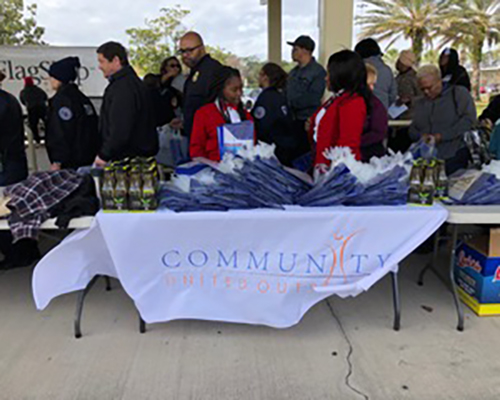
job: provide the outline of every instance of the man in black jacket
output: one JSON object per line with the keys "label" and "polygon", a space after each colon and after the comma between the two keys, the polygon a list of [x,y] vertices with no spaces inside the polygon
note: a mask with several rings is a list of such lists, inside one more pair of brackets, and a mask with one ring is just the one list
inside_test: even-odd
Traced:
{"label": "man in black jacket", "polygon": [[205,105],[215,100],[213,89],[215,86],[214,77],[222,66],[219,61],[214,60],[207,52],[203,40],[199,34],[194,32],[189,32],[181,38],[180,43],[179,53],[182,57],[183,62],[190,70],[190,74],[186,82],[184,92],[184,131],[185,135],[190,136],[196,111]]}
{"label": "man in black jacket", "polygon": [[105,91],[100,118],[100,130],[103,140],[103,144],[95,161],[95,165],[103,166],[108,162],[130,157],[148,157],[156,155],[158,151],[158,138],[155,126],[155,118],[149,90],[139,78],[129,63],[125,48],[121,44],[114,42],[108,42],[99,47],[97,51],[98,55],[99,67],[110,83]]}
{"label": "man in black jacket", "polygon": [[23,180],[28,176],[28,170],[24,142],[24,127],[21,106],[15,97],[9,93],[0,89],[0,186],[7,186]]}
{"label": "man in black jacket", "polygon": [[[0,186],[8,186],[22,181],[28,177],[28,169],[24,143],[24,127],[21,106],[16,98],[9,93],[0,89]],[[38,249],[36,240],[26,239],[20,240],[14,246],[12,243],[13,239],[10,231],[4,231],[0,233],[0,253],[4,254],[4,259],[0,263],[0,270],[30,265],[41,257]]]}
{"label": "man in black jacket", "polygon": [[90,99],[81,92],[74,82],[77,78],[77,72],[80,67],[79,57],[67,57],[51,65],[49,72],[51,87],[57,92],[49,103],[48,119],[46,136],[46,143],[52,170],[56,170],[70,168],[77,169],[84,166],[89,166],[93,163],[102,143],[98,128],[98,117]]}

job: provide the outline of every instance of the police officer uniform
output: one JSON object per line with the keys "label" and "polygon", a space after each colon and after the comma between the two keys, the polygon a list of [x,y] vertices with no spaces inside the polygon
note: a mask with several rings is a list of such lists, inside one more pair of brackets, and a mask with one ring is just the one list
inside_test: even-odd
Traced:
{"label": "police officer uniform", "polygon": [[275,153],[282,164],[291,166],[293,161],[301,155],[300,144],[297,130],[285,96],[281,91],[273,87],[265,88],[258,98],[252,111],[258,141],[276,145],[276,149]]}
{"label": "police officer uniform", "polygon": [[218,61],[213,59],[210,55],[205,55],[194,68],[192,68],[189,76],[185,84],[184,93],[184,131],[188,138],[191,134],[195,113],[203,106],[215,100],[216,93],[212,93],[214,86],[214,78],[222,66]]}
{"label": "police officer uniform", "polygon": [[63,83],[49,103],[47,138],[47,149],[51,163],[59,163],[62,168],[76,168],[92,165],[94,160],[101,145],[101,140],[98,128],[98,117],[94,107],[89,98],[83,94],[73,82],[77,76],[77,69],[81,66],[77,57],[70,57],[53,64],[49,71],[49,76]]}
{"label": "police officer uniform", "polygon": [[24,129],[22,111],[21,107],[17,99],[12,95],[4,90],[0,89],[0,186],[5,186],[13,184],[26,179],[28,175],[28,170],[24,142]]}

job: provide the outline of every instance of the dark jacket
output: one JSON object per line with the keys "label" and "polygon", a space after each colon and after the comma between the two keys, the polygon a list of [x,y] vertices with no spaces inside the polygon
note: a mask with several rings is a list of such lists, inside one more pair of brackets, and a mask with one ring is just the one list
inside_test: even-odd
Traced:
{"label": "dark jacket", "polygon": [[500,118],[500,95],[496,95],[490,102],[487,108],[484,110],[479,119],[482,120],[489,119],[492,123],[494,126]]}
{"label": "dark jacket", "polygon": [[184,129],[185,135],[190,136],[192,129],[195,115],[198,110],[205,105],[215,100],[215,93],[211,93],[211,89],[213,85],[214,77],[218,71],[222,66],[219,62],[211,58],[210,55],[205,55],[194,68],[192,68],[189,76],[185,84],[184,93]]}
{"label": "dark jacket", "polygon": [[445,85],[453,86],[451,85],[461,86],[465,87],[468,91],[471,91],[471,85],[470,78],[468,73],[464,67],[460,65],[458,52],[454,49],[449,49],[449,60],[446,68],[440,67],[443,79]]}
{"label": "dark jacket", "polygon": [[4,186],[19,182],[27,177],[28,172],[24,141],[24,129],[22,112],[21,107],[17,99],[12,95],[0,89],[0,161],[2,169],[0,173],[0,186]]}
{"label": "dark jacket", "polygon": [[158,151],[158,138],[155,126],[155,117],[150,92],[144,83],[140,80],[131,66],[125,66],[110,78],[110,82],[105,91],[100,118],[100,132],[103,140],[103,144],[98,154],[100,158],[106,161],[120,160],[127,157],[135,157],[139,156],[148,157],[156,155]]}
{"label": "dark jacket", "polygon": [[383,104],[376,96],[372,96],[371,101],[371,108],[370,112],[367,116],[361,140],[361,153],[363,162],[369,162],[372,157],[383,157],[386,153],[386,149],[384,143],[387,138],[388,128],[388,113]]}
{"label": "dark jacket", "polygon": [[78,169],[79,167],[92,165],[102,143],[98,128],[98,118],[95,109],[91,102],[78,88],[75,84],[68,84],[61,87],[50,101],[49,105],[46,141],[49,158],[52,163],[61,163],[63,168],[71,168]]}
{"label": "dark jacket", "polygon": [[276,149],[275,154],[282,164],[290,166],[295,159],[300,156],[300,140],[296,131],[292,115],[287,104],[287,100],[284,93],[275,88],[266,88],[259,96],[252,111],[256,130],[257,140],[267,143],[276,145]]}
{"label": "dark jacket", "polygon": [[297,66],[290,73],[287,88],[287,95],[288,103],[294,115],[298,120],[305,121],[314,114],[321,105],[322,99],[325,93],[326,83],[326,71],[314,58],[310,63],[303,67]]}
{"label": "dark jacket", "polygon": [[179,110],[182,106],[182,94],[172,86],[172,79],[171,79],[159,88],[154,95],[156,118],[156,126],[160,127],[169,123],[180,114]]}
{"label": "dark jacket", "polygon": [[42,89],[37,86],[27,86],[21,91],[20,95],[20,99],[23,105],[29,110],[35,108],[42,107],[46,107],[46,105],[48,98],[47,94]]}

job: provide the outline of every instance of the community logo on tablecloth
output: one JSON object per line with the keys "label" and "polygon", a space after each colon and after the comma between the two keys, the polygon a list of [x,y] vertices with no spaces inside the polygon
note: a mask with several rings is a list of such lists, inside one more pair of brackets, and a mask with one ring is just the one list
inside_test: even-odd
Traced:
{"label": "community logo on tablecloth", "polygon": [[391,254],[355,254],[349,251],[354,240],[361,235],[362,231],[358,231],[345,235],[333,234],[331,243],[326,245],[324,252],[317,254],[272,251],[258,252],[250,250],[228,249],[212,249],[194,248],[186,253],[173,248],[163,254],[161,262],[168,271],[165,278],[168,287],[180,286],[191,287],[245,290],[253,290],[262,294],[274,292],[285,294],[292,290],[298,292],[305,290],[313,290],[320,285],[325,287],[335,284],[347,284],[373,272],[373,269],[365,270],[366,266],[384,267]]}

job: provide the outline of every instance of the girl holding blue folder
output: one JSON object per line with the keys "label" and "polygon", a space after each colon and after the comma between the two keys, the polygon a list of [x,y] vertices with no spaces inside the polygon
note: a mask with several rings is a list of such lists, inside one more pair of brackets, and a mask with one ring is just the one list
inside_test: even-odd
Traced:
{"label": "girl holding blue folder", "polygon": [[[242,101],[243,91],[243,81],[239,71],[230,67],[223,67],[216,76],[213,83],[214,89],[210,91],[216,94],[214,101],[204,106],[196,112],[190,140],[190,155],[192,159],[203,158],[218,162],[221,158],[221,146],[218,135],[219,128],[226,126],[230,128],[248,121],[252,121],[251,115],[244,109]],[[253,124],[251,127],[253,137]]]}

